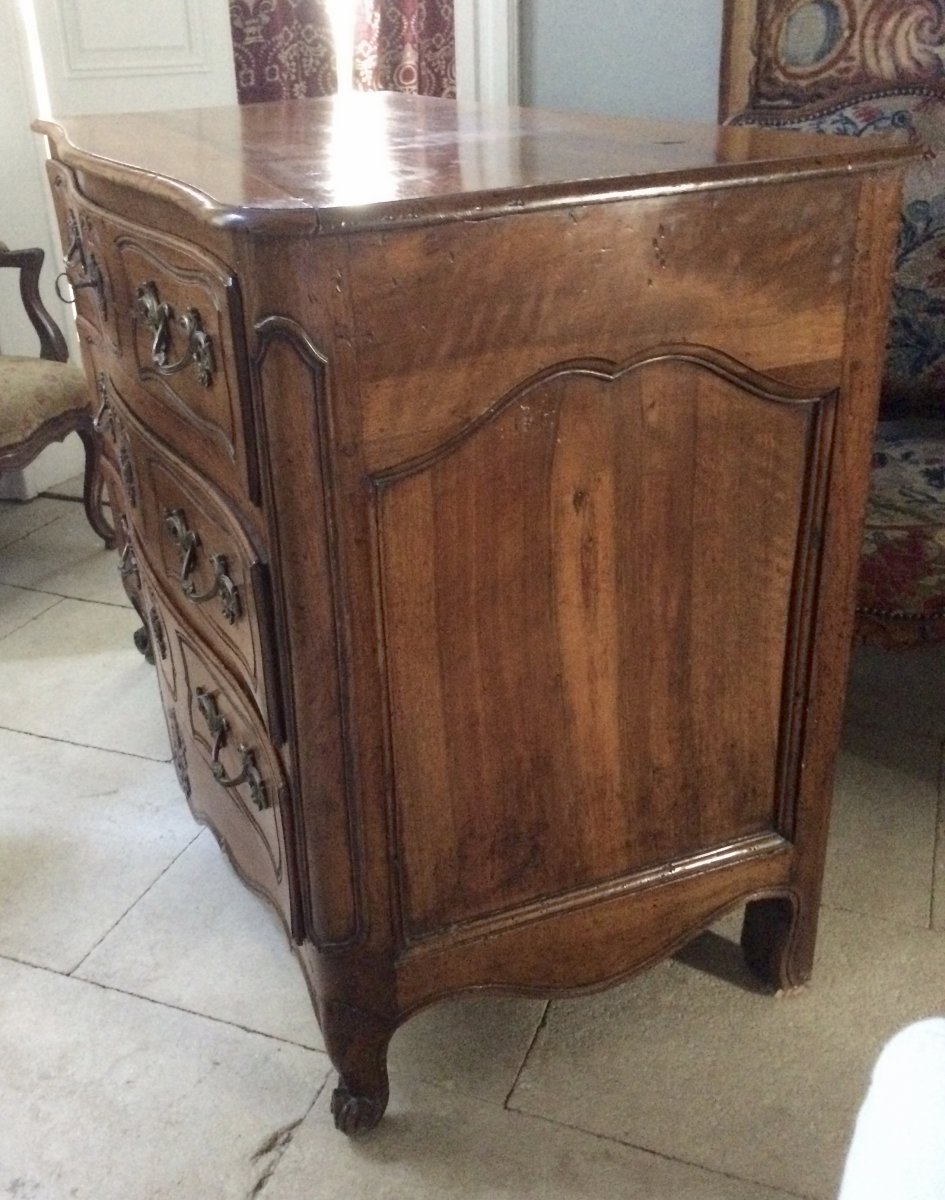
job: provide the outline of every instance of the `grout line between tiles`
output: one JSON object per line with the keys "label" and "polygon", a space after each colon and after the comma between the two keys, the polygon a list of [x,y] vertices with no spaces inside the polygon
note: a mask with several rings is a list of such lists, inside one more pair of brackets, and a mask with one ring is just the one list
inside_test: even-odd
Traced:
{"label": "grout line between tiles", "polygon": [[[64,597],[55,597],[52,602],[40,612],[35,614],[0,636],[1,641],[24,629],[30,624],[45,616],[62,603]],[[18,585],[13,585],[5,584],[2,586],[11,587],[18,587]],[[21,588],[18,590],[29,591],[33,591],[33,589],[25,589]],[[54,596],[52,593],[40,593],[45,595]]]}
{"label": "grout line between tiles", "polygon": [[0,577],[0,585],[25,591],[35,594],[54,596],[61,600],[71,600],[79,603],[99,605],[133,611],[133,606],[129,603],[123,603],[119,601],[110,601],[77,596],[67,593],[53,591],[37,586],[33,586],[21,583],[10,582]]}
{"label": "grout line between tiles", "polygon": [[10,732],[47,741],[55,742],[110,754],[115,754],[141,761],[162,764],[167,764],[171,762],[170,754],[167,758],[160,758],[115,748],[74,741],[70,739],[39,733],[29,730],[20,729],[13,726],[0,724],[0,731]]}
{"label": "grout line between tiles", "polygon": [[838,912],[853,916],[877,925],[904,932],[938,932],[924,921],[911,922],[903,920],[892,919],[873,912],[867,912],[831,901],[822,901],[820,906],[822,910]]}
{"label": "grout line between tiles", "polygon": [[262,1173],[248,1193],[246,1200],[255,1200],[266,1187],[276,1172],[285,1154],[289,1148],[298,1130],[302,1126],[317,1104],[328,1083],[331,1072],[329,1071],[317,1089],[313,1098],[307,1109],[298,1120],[275,1132],[264,1147],[253,1156],[253,1160],[272,1154],[272,1158],[266,1165]]}
{"label": "grout line between tiles", "polygon": [[329,1062],[327,1052],[319,1048],[274,1034],[268,1033],[228,1020],[135,992],[131,990],[99,982],[93,979],[68,974],[50,967],[9,954],[0,952],[0,960],[5,960],[27,968],[38,970],[65,980],[93,987],[106,992],[112,992],[169,1010],[179,1012],[231,1028],[257,1037],[302,1049],[320,1055]]}
{"label": "grout line between tiles", "polygon": [[937,888],[940,873],[945,870],[945,738],[940,742],[937,785],[937,798],[935,824],[933,840],[932,868],[928,918],[930,931],[937,931],[940,907],[945,909],[945,901],[940,905],[937,901]]}
{"label": "grout line between tiles", "polygon": [[0,549],[5,550],[53,524],[65,519],[68,514],[63,512],[25,532],[7,542],[0,543]]}
{"label": "grout line between tiles", "polygon": [[38,498],[43,498],[60,501],[79,504],[83,504],[83,496],[75,495],[50,490],[39,493]]}
{"label": "grout line between tiles", "polygon": [[72,977],[102,943],[121,923],[128,914],[147,895],[187,850],[197,841],[202,831],[198,829],[194,835],[166,865],[137,898],[131,902],[128,906],[113,923],[86,952],[76,964],[68,971],[63,973]]}
{"label": "grout line between tiles", "polygon": [[609,1143],[614,1143],[647,1154],[664,1161],[696,1169],[717,1177],[729,1179],[742,1184],[748,1183],[765,1189],[777,1196],[791,1197],[797,1200],[820,1200],[817,1196],[810,1193],[790,1191],[782,1185],[774,1185],[755,1178],[739,1175],[684,1158],[677,1157],[622,1138],[601,1133],[558,1119],[516,1108],[506,1110],[518,1116],[543,1122],[557,1128],[567,1129]]}
{"label": "grout line between tiles", "polygon": [[516,1073],[515,1077],[503,1103],[503,1108],[508,1109],[513,1094],[541,1033],[547,1023],[551,1001],[546,1001],[542,1014]]}

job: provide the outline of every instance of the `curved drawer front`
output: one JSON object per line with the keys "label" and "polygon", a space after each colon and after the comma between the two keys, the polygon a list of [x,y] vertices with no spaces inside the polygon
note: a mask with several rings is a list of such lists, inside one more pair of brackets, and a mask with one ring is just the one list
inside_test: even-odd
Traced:
{"label": "curved drawer front", "polygon": [[127,337],[128,353],[123,356],[123,369],[135,375],[144,390],[129,397],[142,417],[187,457],[196,457],[226,490],[245,492],[257,500],[256,471],[247,454],[248,397],[245,403],[241,386],[245,373],[241,330],[233,330],[240,318],[237,284],[222,266],[180,243],[131,230],[117,229],[114,234],[113,252],[119,338]]}
{"label": "curved drawer front", "polygon": [[172,754],[179,780],[196,817],[212,826],[242,876],[274,901],[289,922],[292,915],[292,887],[282,823],[287,791],[278,756],[232,678],[200,646],[166,609],[162,614],[168,654],[176,674],[177,696],[170,689],[166,673],[159,674],[169,729]]}
{"label": "curved drawer front", "polygon": [[229,493],[259,503],[258,475],[254,447],[239,285],[226,265],[199,248],[172,236],[151,232],[102,209],[83,197],[69,168],[51,162],[49,171],[66,259],[66,273],[74,290],[77,316],[100,333],[103,345],[132,386],[125,389],[127,401],[140,418]]}
{"label": "curved drawer front", "polygon": [[282,734],[272,646],[271,608],[267,568],[241,526],[214,491],[203,484],[185,465],[176,461],[147,437],[132,417],[123,422],[119,414],[116,424],[127,450],[128,465],[121,475],[127,496],[126,476],[133,483],[137,503],[128,507],[132,521],[140,533],[142,554],[159,584],[161,595],[174,605],[180,617],[206,641],[250,691],[273,739],[280,742]]}

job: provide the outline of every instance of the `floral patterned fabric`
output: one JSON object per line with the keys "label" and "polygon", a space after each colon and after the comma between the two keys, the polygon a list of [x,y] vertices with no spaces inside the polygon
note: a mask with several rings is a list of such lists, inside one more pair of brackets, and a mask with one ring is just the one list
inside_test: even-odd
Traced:
{"label": "floral patterned fabric", "polygon": [[337,90],[336,62],[326,0],[230,0],[229,8],[239,104],[329,95]]}
{"label": "floral patterned fabric", "polygon": [[84,374],[77,368],[66,364],[35,358],[0,356],[0,449],[6,450],[23,442],[50,419],[64,412],[88,407],[90,401]]}
{"label": "floral patterned fabric", "polygon": [[354,72],[355,86],[360,90],[388,90],[449,98],[456,97],[454,34],[454,0],[358,0]]}
{"label": "floral patterned fabric", "polygon": [[858,638],[891,647],[945,639],[945,0],[752,0],[753,25],[732,24],[733,37],[751,40],[726,45],[727,70],[745,72],[739,83],[745,109],[732,118],[737,123],[862,137],[883,136],[906,139],[923,148],[922,161],[907,173],[893,292],[881,415],[885,418],[927,418],[911,423],[882,424],[876,443],[858,600]]}
{"label": "floral patterned fabric", "polygon": [[337,64],[327,0],[228,0],[239,103],[246,103],[331,95],[337,91],[338,69],[348,72],[358,90],[389,90],[452,98],[456,96],[454,34],[454,0],[356,0],[354,63]]}
{"label": "floral patterned fabric", "polygon": [[902,645],[945,640],[945,422],[929,421],[881,423],[874,448],[872,483],[865,530],[859,589],[859,637],[863,642]]}
{"label": "floral patterned fabric", "polygon": [[756,23],[751,35],[755,61],[750,84],[750,107],[792,107],[860,96],[877,87],[925,86],[945,78],[942,49],[945,44],[945,0],[752,0]]}

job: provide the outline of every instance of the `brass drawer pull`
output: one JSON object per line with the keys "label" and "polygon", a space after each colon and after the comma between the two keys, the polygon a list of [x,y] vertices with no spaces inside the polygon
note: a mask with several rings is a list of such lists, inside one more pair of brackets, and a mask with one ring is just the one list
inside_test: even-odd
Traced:
{"label": "brass drawer pull", "polygon": [[97,388],[100,405],[93,419],[93,427],[98,434],[105,435],[114,432],[114,416],[108,394],[107,383],[104,373],[100,372],[97,378]]}
{"label": "brass drawer pull", "polygon": [[133,507],[137,507],[137,487],[134,467],[127,435],[112,405],[108,392],[108,382],[104,372],[100,372],[97,377],[97,388],[100,405],[93,419],[93,428],[101,436],[111,435],[117,452],[119,472],[127,501]]}
{"label": "brass drawer pull", "polygon": [[211,770],[215,780],[227,789],[237,788],[245,784],[249,785],[251,799],[256,808],[262,811],[270,806],[263,779],[256,764],[254,751],[242,744],[236,746],[240,757],[241,769],[238,775],[228,777],[219,757],[226,744],[230,725],[218,709],[215,698],[202,687],[197,687],[195,691],[198,707],[214,740],[211,756]]}
{"label": "brass drawer pull", "polygon": [[193,364],[200,383],[205,387],[211,387],[215,368],[211,338],[203,329],[198,311],[188,307],[177,321],[186,338],[187,348],[177,361],[169,362],[171,347],[171,324],[174,319],[173,308],[167,303],[160,300],[156,284],[152,280],[139,285],[136,290],[138,316],[152,333],[151,361],[156,370],[163,376],[175,375]]}
{"label": "brass drawer pull", "polygon": [[120,526],[124,541],[118,560],[118,571],[120,578],[125,579],[132,575],[139,575],[139,570],[136,555],[132,545],[127,519],[122,515],[120,521]]}
{"label": "brass drawer pull", "polygon": [[71,299],[61,293],[60,280],[64,277],[68,282],[73,293],[85,288],[93,288],[98,301],[104,312],[104,293],[103,280],[94,254],[86,255],[79,226],[74,216],[70,214],[69,221],[70,244],[63,258],[65,269],[54,279],[54,289],[61,302],[68,304],[75,304],[75,295]]}
{"label": "brass drawer pull", "polygon": [[182,509],[164,509],[165,529],[177,546],[181,563],[179,580],[183,594],[193,603],[202,604],[219,595],[224,617],[229,624],[234,624],[241,614],[241,604],[238,589],[229,575],[227,557],[221,554],[211,555],[209,560],[214,569],[214,578],[211,586],[201,593],[197,592],[196,587],[190,577],[196,565],[196,553],[200,543],[199,535],[187,526],[186,518]]}

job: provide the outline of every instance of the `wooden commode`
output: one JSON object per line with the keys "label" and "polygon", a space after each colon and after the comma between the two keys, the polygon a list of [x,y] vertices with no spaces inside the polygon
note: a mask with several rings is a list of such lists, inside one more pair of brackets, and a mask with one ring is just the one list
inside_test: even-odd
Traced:
{"label": "wooden commode", "polygon": [[800,985],[811,973],[831,783],[847,671],[853,599],[905,148],[846,140],[485,109],[414,97],[375,94],[319,101],[38,122],[51,147],[50,175],[120,540],[120,568],[145,626],[139,641],[155,661],[178,778],[196,816],[211,826],[242,878],[280,911],[307,978],[328,1051],[341,1076],[332,1109],[346,1133],[375,1125],[387,1102],[386,1048],[396,1025],[430,1001],[469,988],[554,996],[612,983],[668,954],[731,908],[747,903],[743,943],[749,963],[775,987]]}

